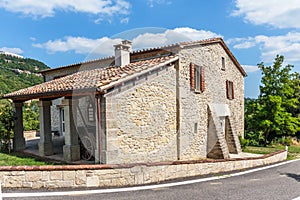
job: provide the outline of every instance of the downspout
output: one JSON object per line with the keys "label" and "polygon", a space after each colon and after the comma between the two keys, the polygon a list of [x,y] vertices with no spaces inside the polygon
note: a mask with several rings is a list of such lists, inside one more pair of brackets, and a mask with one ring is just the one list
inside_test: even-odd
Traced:
{"label": "downspout", "polygon": [[102,148],[102,137],[101,120],[101,107],[100,94],[98,94],[96,95],[97,103],[97,125],[98,129],[97,133],[98,137],[97,135],[98,151],[98,155],[99,163],[101,164]]}
{"label": "downspout", "polygon": [[179,77],[180,79],[179,68],[179,61],[177,61],[176,65],[175,63],[176,75],[176,141],[177,147],[176,145],[177,155],[177,160],[179,160],[181,159],[180,152],[181,154],[180,143],[180,128],[181,130],[180,123],[180,90],[180,82]]}

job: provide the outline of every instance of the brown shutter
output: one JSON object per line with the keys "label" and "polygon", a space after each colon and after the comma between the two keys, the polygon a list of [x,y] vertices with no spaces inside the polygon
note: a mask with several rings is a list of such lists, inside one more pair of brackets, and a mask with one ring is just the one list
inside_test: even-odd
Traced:
{"label": "brown shutter", "polygon": [[201,67],[200,81],[201,79],[200,88],[201,92],[204,92],[205,91],[205,87],[204,72],[204,67]]}
{"label": "brown shutter", "polygon": [[194,81],[195,76],[194,65],[193,63],[190,63],[190,84],[191,90],[194,90],[195,88],[195,79]]}
{"label": "brown shutter", "polygon": [[232,94],[231,99],[234,99],[234,86],[233,82],[231,82],[232,88]]}
{"label": "brown shutter", "polygon": [[230,81],[226,80],[226,91],[227,99],[229,99],[230,95],[229,86],[229,82]]}

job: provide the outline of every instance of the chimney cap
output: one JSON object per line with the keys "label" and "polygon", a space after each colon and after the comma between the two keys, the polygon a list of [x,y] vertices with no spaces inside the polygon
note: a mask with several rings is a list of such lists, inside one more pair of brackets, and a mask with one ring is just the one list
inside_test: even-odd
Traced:
{"label": "chimney cap", "polygon": [[132,45],[132,41],[128,40],[123,40],[122,43],[124,45]]}

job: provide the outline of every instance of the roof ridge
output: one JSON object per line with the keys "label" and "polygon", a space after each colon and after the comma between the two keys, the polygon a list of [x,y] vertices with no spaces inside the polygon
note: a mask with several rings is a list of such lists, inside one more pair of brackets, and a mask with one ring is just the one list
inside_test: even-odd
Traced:
{"label": "roof ridge", "polygon": [[[223,41],[223,39],[219,37],[215,37],[217,38],[210,38],[201,40],[197,40],[193,41],[194,40],[183,42],[179,42],[166,45],[158,46],[159,47],[154,47],[139,49],[132,51],[131,54],[132,55],[140,53],[144,53],[150,51],[164,49],[164,48],[166,49],[174,47],[177,47],[191,45],[195,45],[203,43],[218,42]],[[108,56],[106,57],[105,57],[97,59],[85,61],[72,64],[49,69],[41,71],[41,73],[42,73],[54,70],[58,70],[71,67],[76,67],[74,66],[85,64],[102,61],[109,59],[112,59],[116,56]]]}

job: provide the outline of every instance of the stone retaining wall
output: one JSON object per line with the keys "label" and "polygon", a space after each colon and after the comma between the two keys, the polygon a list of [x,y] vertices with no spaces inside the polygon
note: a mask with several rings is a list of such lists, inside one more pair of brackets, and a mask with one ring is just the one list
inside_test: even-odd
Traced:
{"label": "stone retaining wall", "polygon": [[146,163],[119,165],[77,165],[55,166],[0,166],[0,179],[4,188],[17,188],[21,187],[26,188],[52,188],[71,187],[75,188],[82,187],[124,186],[155,183],[178,178],[196,176],[245,169],[265,165],[282,161],[287,158],[287,151],[280,151],[275,153],[253,158],[238,158],[234,159],[214,160],[179,161],[172,162]]}

